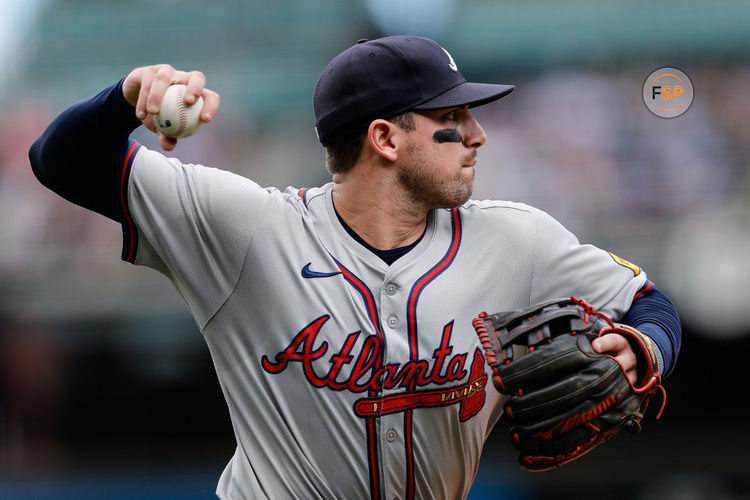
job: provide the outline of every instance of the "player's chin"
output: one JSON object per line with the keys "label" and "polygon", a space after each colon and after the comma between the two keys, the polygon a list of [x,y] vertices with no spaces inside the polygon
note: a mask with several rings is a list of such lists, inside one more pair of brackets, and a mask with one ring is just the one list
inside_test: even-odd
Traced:
{"label": "player's chin", "polygon": [[452,191],[450,207],[445,208],[452,208],[460,206],[467,202],[470,198],[472,194],[473,190],[473,172],[471,177],[463,182],[457,184]]}

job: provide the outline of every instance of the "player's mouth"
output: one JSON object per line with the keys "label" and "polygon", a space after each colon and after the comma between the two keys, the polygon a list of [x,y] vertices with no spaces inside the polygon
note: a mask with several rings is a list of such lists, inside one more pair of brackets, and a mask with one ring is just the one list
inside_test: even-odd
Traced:
{"label": "player's mouth", "polygon": [[469,157],[468,162],[463,164],[464,169],[465,168],[469,168],[474,167],[477,163],[477,152],[478,151],[474,150],[472,155]]}

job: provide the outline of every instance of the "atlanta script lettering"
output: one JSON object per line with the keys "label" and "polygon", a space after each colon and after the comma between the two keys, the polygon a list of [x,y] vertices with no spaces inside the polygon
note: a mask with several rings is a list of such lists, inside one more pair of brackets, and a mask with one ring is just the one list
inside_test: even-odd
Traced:
{"label": "atlanta script lettering", "polygon": [[[325,314],[306,326],[295,336],[287,347],[276,355],[273,361],[264,355],[261,360],[263,368],[269,373],[278,374],[285,370],[290,363],[300,363],[308,382],[315,387],[358,393],[370,391],[371,397],[360,400],[355,406],[356,413],[363,417],[421,407],[442,406],[461,403],[460,418],[465,420],[476,414],[484,406],[486,379],[484,372],[484,358],[481,350],[476,349],[472,360],[470,374],[466,369],[467,353],[454,354],[451,340],[453,321],[444,326],[439,347],[433,351],[432,360],[419,359],[401,363],[382,363],[383,342],[376,334],[366,337],[358,353],[353,353],[357,341],[361,335],[360,331],[349,333],[340,350],[329,357],[330,367],[326,373],[318,373],[313,362],[325,357],[330,347],[326,340],[318,342],[318,336],[330,316]],[[432,384],[443,385],[463,380],[468,374],[470,379],[462,385],[434,390],[414,390]],[[403,387],[406,392],[373,398],[371,394]]]}

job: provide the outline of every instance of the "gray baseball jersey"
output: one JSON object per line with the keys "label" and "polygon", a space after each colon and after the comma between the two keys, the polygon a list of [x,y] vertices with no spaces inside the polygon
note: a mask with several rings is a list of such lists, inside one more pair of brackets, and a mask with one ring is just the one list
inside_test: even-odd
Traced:
{"label": "gray baseball jersey", "polygon": [[502,412],[502,397],[488,381],[489,371],[471,321],[479,312],[518,309],[550,298],[577,296],[614,318],[621,318],[646,280],[644,272],[591,245],[581,245],[574,236],[546,213],[522,204],[471,200],[459,208],[430,211],[424,236],[412,250],[389,266],[350,236],[337,218],[332,202],[333,183],[317,188],[276,190],[219,169],[180,163],[132,142],[123,178],[123,201],[128,210],[123,258],[166,274],[183,297],[208,343],[233,424],[238,448],[220,478],[216,494],[222,498],[364,499],[369,498],[464,498],[470,490],[485,440]]}

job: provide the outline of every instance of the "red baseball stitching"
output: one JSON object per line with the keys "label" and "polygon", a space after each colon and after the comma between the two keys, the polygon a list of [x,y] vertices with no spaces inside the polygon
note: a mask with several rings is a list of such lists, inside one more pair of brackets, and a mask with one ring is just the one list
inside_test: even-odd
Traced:
{"label": "red baseball stitching", "polygon": [[180,123],[179,129],[175,135],[180,136],[185,131],[187,124],[187,119],[185,106],[183,96],[186,89],[182,87],[182,91],[178,94],[178,108]]}

